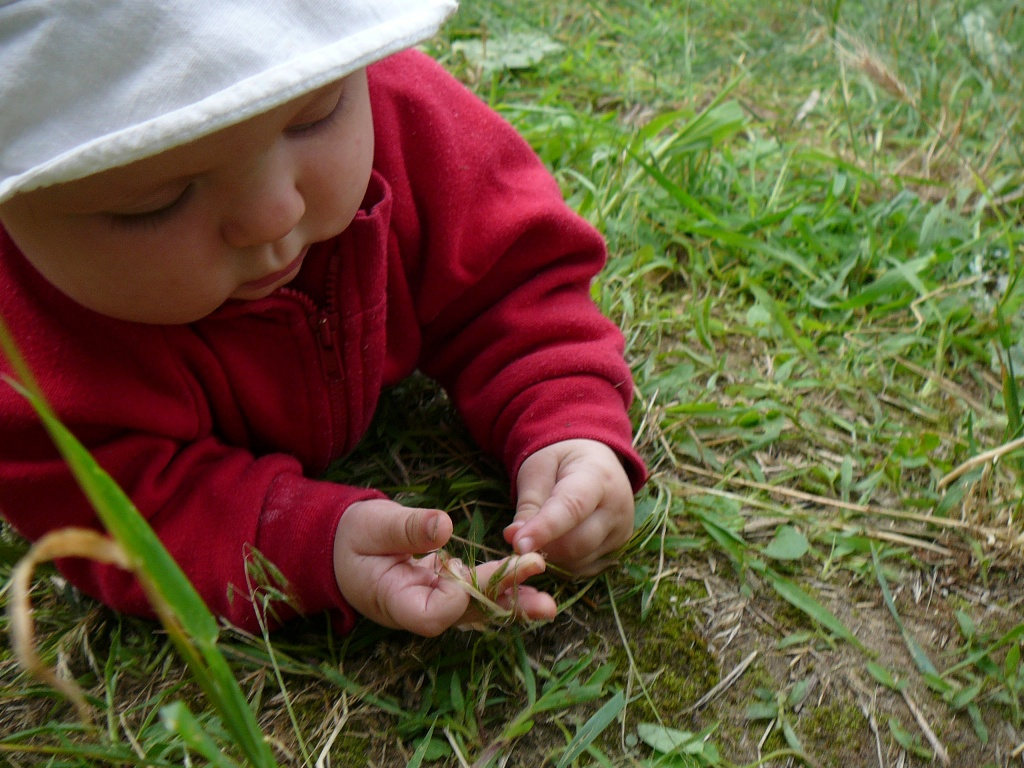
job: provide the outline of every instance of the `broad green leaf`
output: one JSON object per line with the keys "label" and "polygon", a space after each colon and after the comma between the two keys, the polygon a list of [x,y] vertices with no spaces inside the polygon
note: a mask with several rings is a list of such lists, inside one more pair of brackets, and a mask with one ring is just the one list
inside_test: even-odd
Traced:
{"label": "broad green leaf", "polygon": [[916,259],[900,265],[884,273],[858,293],[842,303],[836,305],[836,309],[844,310],[861,308],[877,302],[891,294],[901,292],[910,287],[909,277],[916,275],[932,264],[933,258],[929,256]]}
{"label": "broad green leaf", "polygon": [[793,750],[801,754],[804,754],[804,749],[802,744],[797,735],[792,723],[788,721],[784,721],[782,724],[783,733],[787,743]]}
{"label": "broad green leaf", "polygon": [[1015,680],[1018,675],[1021,657],[1021,647],[1018,643],[1011,646],[1007,653],[1004,663],[1004,675],[1009,680]]}
{"label": "broad green leaf", "polygon": [[486,40],[472,39],[455,41],[452,45],[453,52],[460,53],[474,66],[480,68],[485,74],[505,69],[510,70],[527,69],[536,66],[547,56],[561,52],[564,46],[542,33],[533,31],[508,34],[502,37],[490,38]]}
{"label": "broad green leaf", "polygon": [[755,303],[746,311],[746,323],[750,328],[765,327],[771,326],[772,321],[772,313],[759,303]]}
{"label": "broad green leaf", "polygon": [[812,678],[804,678],[795,684],[787,697],[786,703],[787,709],[796,709],[807,695],[811,685],[815,680]]}
{"label": "broad green leaf", "polygon": [[502,733],[502,740],[511,741],[521,737],[530,732],[534,725],[534,720],[530,718],[514,721],[511,726]]}
{"label": "broad green leaf", "polygon": [[811,641],[814,635],[808,632],[801,632],[788,635],[777,642],[776,647],[781,650],[798,645],[806,645]]}
{"label": "broad green leaf", "polygon": [[851,457],[847,455],[844,458],[840,470],[840,490],[842,500],[848,502],[850,499],[850,489],[852,485],[853,469],[853,462]]}
{"label": "broad green leaf", "polygon": [[643,742],[658,752],[665,754],[671,754],[675,753],[691,755],[701,754],[704,749],[704,737],[700,734],[696,734],[686,731],[681,731],[664,726],[650,723],[643,723],[637,726],[637,734]]}
{"label": "broad green leaf", "polygon": [[779,709],[777,702],[773,701],[756,701],[749,704],[746,708],[744,713],[744,717],[749,720],[769,720],[775,718],[778,714]]}
{"label": "broad green leaf", "polygon": [[799,530],[792,526],[784,525],[777,530],[774,539],[762,550],[765,556],[778,560],[796,560],[804,556],[809,548],[808,540]]}
{"label": "broad green leaf", "polygon": [[519,662],[518,669],[520,675],[527,695],[528,704],[531,708],[537,699],[536,679],[531,666],[528,655],[522,641],[521,636],[517,633],[515,636],[515,645],[517,656]]}
{"label": "broad green leaf", "polygon": [[932,753],[921,744],[919,737],[905,729],[895,717],[890,717],[888,723],[890,731],[893,737],[904,749],[921,758],[928,759],[932,758]]}
{"label": "broad green leaf", "polygon": [[457,670],[454,670],[451,675],[449,689],[449,693],[451,705],[455,712],[462,713],[466,711],[466,704],[464,696],[462,692],[462,683]]}
{"label": "broad green leaf", "polygon": [[981,715],[980,709],[976,703],[972,702],[967,706],[967,710],[976,734],[983,745],[987,745],[989,740],[989,734],[988,729]]}
{"label": "broad green leaf", "polygon": [[982,686],[982,682],[979,681],[960,690],[950,698],[949,703],[956,711],[964,708],[975,701],[981,693]]}
{"label": "broad green leaf", "polygon": [[869,661],[866,666],[868,671],[877,682],[892,690],[897,691],[901,690],[906,686],[906,682],[897,680],[887,668],[876,663]]}
{"label": "broad green leaf", "polygon": [[1024,623],[1017,625],[987,647],[973,652],[964,659],[947,669],[943,674],[947,676],[978,663],[982,659],[991,655],[1004,646],[1020,641],[1024,636]]}
{"label": "broad green leaf", "polygon": [[962,634],[966,641],[972,641],[976,634],[976,626],[970,616],[963,611],[959,609],[953,612]]}

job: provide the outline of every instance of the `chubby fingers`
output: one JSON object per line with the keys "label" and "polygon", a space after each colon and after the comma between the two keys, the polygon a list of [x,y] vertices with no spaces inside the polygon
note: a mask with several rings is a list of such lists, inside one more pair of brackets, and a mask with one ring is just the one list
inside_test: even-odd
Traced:
{"label": "chubby fingers", "polygon": [[481,590],[488,595],[501,595],[518,586],[530,578],[543,573],[546,568],[546,564],[543,557],[535,552],[526,555],[509,557],[501,560],[483,563],[476,568],[476,577]]}
{"label": "chubby fingers", "polygon": [[[557,613],[557,606],[552,595],[524,584],[526,580],[543,572],[546,567],[543,557],[535,552],[521,556],[514,556],[498,561],[483,563],[476,568],[476,580],[480,590],[502,608],[511,610],[518,620],[546,621],[553,619]],[[487,617],[478,604],[471,603],[459,621],[459,626],[477,626],[485,622]]]}
{"label": "chubby fingers", "polygon": [[515,522],[506,529],[506,539],[519,554],[536,551],[582,525],[594,512],[602,502],[604,495],[604,486],[597,474],[585,467],[567,474],[551,487],[550,494],[539,504],[536,494],[521,495]]}

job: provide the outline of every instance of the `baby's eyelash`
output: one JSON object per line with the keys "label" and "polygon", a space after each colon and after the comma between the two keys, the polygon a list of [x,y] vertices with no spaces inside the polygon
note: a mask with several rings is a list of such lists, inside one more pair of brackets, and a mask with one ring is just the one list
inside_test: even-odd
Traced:
{"label": "baby's eyelash", "polygon": [[346,96],[348,88],[342,90],[335,105],[330,112],[326,116],[310,122],[288,127],[286,131],[289,135],[298,136],[314,133],[320,130],[328,128],[342,113],[346,100]]}
{"label": "baby's eyelash", "polygon": [[157,209],[136,213],[109,213],[111,223],[118,228],[130,229],[144,227],[155,227],[178,212],[188,201],[191,197],[195,186],[190,183],[183,190],[173,201]]}

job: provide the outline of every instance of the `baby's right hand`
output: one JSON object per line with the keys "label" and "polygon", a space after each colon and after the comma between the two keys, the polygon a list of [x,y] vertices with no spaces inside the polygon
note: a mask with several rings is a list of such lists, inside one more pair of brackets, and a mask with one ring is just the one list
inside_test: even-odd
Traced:
{"label": "baby's right hand", "polygon": [[[342,594],[352,607],[376,623],[433,637],[454,626],[476,624],[483,618],[478,608],[472,605],[469,594],[442,571],[461,568],[460,577],[469,578],[469,570],[457,560],[443,561],[436,552],[450,539],[453,529],[451,519],[442,511],[410,508],[388,500],[375,499],[353,503],[341,517],[334,540],[334,567],[336,579]],[[477,582],[486,585],[499,570],[503,574],[493,589],[500,606],[514,609],[519,618],[534,620],[553,619],[557,610],[551,595],[522,584],[527,579],[544,571],[545,565],[542,555],[531,553],[506,560],[486,562],[476,567]]]}

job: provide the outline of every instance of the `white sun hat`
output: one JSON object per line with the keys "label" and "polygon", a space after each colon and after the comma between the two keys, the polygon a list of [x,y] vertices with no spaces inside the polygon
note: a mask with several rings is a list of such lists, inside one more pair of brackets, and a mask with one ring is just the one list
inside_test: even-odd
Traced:
{"label": "white sun hat", "polygon": [[77,179],[141,159],[196,139],[270,109],[431,36],[458,5],[456,0],[0,0],[0,203],[21,192]]}

